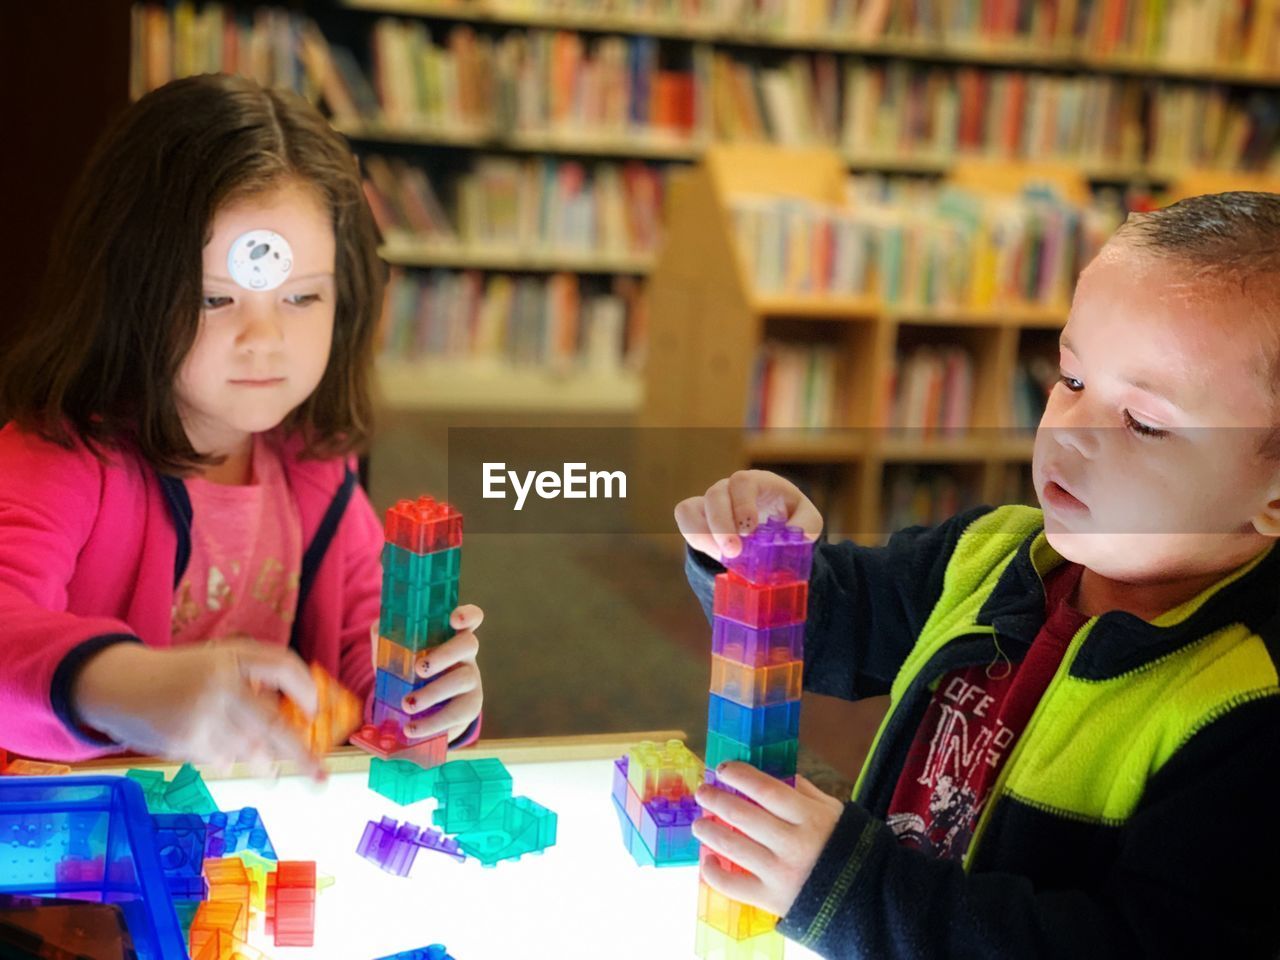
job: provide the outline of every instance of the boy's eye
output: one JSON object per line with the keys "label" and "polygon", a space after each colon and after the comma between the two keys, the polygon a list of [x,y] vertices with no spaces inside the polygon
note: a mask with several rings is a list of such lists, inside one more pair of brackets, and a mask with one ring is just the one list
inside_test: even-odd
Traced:
{"label": "boy's eye", "polygon": [[1128,410],[1124,410],[1124,417],[1126,425],[1131,431],[1141,436],[1158,439],[1168,436],[1168,431],[1155,428],[1136,420]]}
{"label": "boy's eye", "polygon": [[287,302],[295,306],[306,306],[312,303],[319,302],[321,298],[318,294],[295,294],[286,298]]}
{"label": "boy's eye", "polygon": [[202,298],[202,310],[214,310],[232,303],[232,299],[226,296],[208,295]]}
{"label": "boy's eye", "polygon": [[1064,374],[1060,374],[1059,380],[1064,385],[1072,392],[1079,392],[1083,390],[1084,386],[1083,382],[1075,378],[1070,377]]}

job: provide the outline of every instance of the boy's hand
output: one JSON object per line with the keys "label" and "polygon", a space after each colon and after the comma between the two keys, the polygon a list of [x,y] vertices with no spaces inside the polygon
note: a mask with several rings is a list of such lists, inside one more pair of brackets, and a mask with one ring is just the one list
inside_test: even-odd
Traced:
{"label": "boy's hand", "polygon": [[762,516],[779,515],[789,524],[801,527],[811,540],[816,540],[823,527],[822,517],[811,501],[793,483],[778,475],[764,470],[742,470],[713,484],[703,496],[689,498],[676,505],[675,514],[678,528],[690,546],[717,560],[735,556],[742,550],[740,536],[753,532]]}
{"label": "boy's hand", "polygon": [[693,833],[702,844],[754,875],[750,876],[727,872],[713,860],[703,861],[703,877],[710,886],[736,901],[752,904],[780,917],[786,915],[811,872],[843,812],[843,803],[821,792],[805,778],[798,776],[796,789],[742,762],[728,762],[717,768],[717,777],[756,802],[705,785],[698,788],[695,796],[700,806],[740,832],[702,818],[693,822]]}
{"label": "boy's hand", "polygon": [[421,738],[445,731],[450,743],[463,733],[480,714],[483,700],[481,677],[476,661],[479,647],[475,631],[483,621],[483,611],[476,605],[461,605],[453,611],[449,622],[457,632],[446,642],[418,655],[416,670],[418,677],[430,678],[430,683],[403,698],[404,712],[416,715],[416,719],[405,726],[406,737]]}
{"label": "boy's hand", "polygon": [[315,715],[317,692],[306,664],[291,650],[250,641],[228,641],[166,649],[149,648],[137,643],[120,643],[106,648],[88,660],[77,675],[72,688],[72,705],[83,723],[131,749],[153,755],[223,767],[245,762],[256,773],[269,772],[277,761],[290,761],[315,778],[323,778],[323,767],[281,715],[279,694],[286,694],[309,717]]}

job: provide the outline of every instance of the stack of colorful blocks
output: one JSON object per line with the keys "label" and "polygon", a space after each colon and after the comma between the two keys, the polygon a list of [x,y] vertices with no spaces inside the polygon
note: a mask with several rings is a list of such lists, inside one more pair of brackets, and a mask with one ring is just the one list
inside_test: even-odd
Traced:
{"label": "stack of colorful blocks", "polygon": [[375,697],[372,719],[350,739],[381,758],[410,761],[425,769],[444,762],[448,737],[443,733],[420,740],[407,739],[402,728],[413,718],[404,711],[404,698],[427,684],[415,671],[419,654],[448,640],[454,634],[449,619],[458,602],[462,525],[461,515],[452,506],[424,496],[415,501],[401,500],[387,512],[385,528],[386,542],[382,555],[383,577]]}
{"label": "stack of colorful blocks", "polygon": [[613,781],[613,801],[620,823],[626,848],[640,866],[668,866],[691,865],[698,861],[699,842],[692,836],[692,823],[701,814],[693,794],[703,777],[702,762],[680,740],[670,740],[663,744],[647,741],[636,745],[626,755],[615,762]]}
{"label": "stack of colorful blocks", "polygon": [[[742,761],[794,785],[798,745],[804,630],[813,546],[801,530],[772,518],[743,538],[740,555],[723,561],[728,571],[715,579],[712,672],[705,777],[709,784],[727,790],[715,776],[715,767],[726,761]],[[783,938],[775,931],[776,917],[752,906],[731,901],[700,880],[696,954],[704,960],[775,960],[783,955]],[[704,848],[702,858],[712,858],[727,870],[742,873],[743,869]]]}

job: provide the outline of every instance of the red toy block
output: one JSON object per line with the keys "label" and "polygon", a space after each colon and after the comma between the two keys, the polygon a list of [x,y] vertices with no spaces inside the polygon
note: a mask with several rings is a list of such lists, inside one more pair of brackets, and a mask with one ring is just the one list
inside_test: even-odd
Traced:
{"label": "red toy block", "polygon": [[462,518],[460,513],[447,503],[437,501],[426,495],[415,501],[405,499],[398,502],[386,513],[385,540],[417,554],[427,554],[460,546],[462,541]]}
{"label": "red toy block", "polygon": [[431,769],[444,763],[447,754],[448,742],[447,735],[442,733],[420,740],[409,740],[404,737],[402,728],[396,723],[385,723],[380,726],[367,724],[351,736],[350,741],[383,760],[406,760],[426,769]]}
{"label": "red toy block", "polygon": [[266,895],[265,932],[273,937],[275,946],[314,946],[314,936],[316,887],[316,869],[313,861],[279,861],[276,871],[268,874]]}
{"label": "red toy block", "polygon": [[771,627],[804,621],[807,613],[807,583],[798,581],[778,584],[756,585],[733,573],[725,573],[715,577],[714,615],[754,627]]}

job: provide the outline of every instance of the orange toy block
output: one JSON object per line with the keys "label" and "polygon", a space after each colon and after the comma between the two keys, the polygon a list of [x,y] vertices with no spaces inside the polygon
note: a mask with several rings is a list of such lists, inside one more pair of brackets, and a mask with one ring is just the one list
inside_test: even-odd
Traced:
{"label": "orange toy block", "polygon": [[[242,941],[247,937],[248,911],[242,905],[229,901],[207,901],[200,904],[193,919],[188,936],[191,957],[199,957],[211,940],[216,940],[219,932]],[[214,954],[220,960],[230,960],[230,954]]]}
{"label": "orange toy block", "polygon": [[333,748],[346,742],[351,733],[359,727],[362,719],[363,705],[358,698],[329,675],[321,666],[312,663],[311,672],[317,691],[317,712],[311,720],[299,707],[286,697],[282,697],[280,710],[286,722],[301,735],[314,755],[320,757]]}

